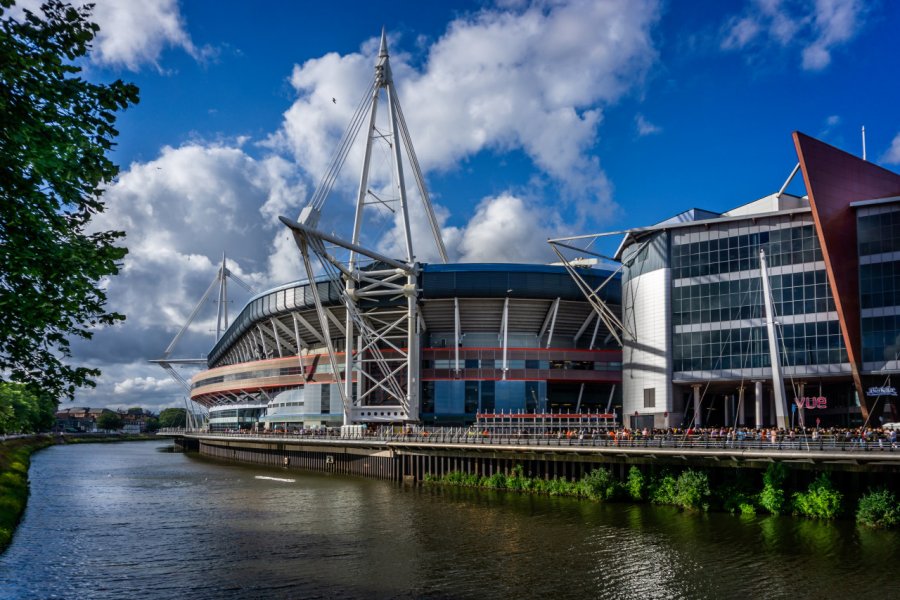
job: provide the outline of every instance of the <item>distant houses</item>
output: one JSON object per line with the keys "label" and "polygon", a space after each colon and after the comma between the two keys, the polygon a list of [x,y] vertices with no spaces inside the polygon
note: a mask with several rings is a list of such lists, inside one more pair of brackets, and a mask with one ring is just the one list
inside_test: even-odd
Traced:
{"label": "distant houses", "polygon": [[56,411],[56,430],[63,432],[75,432],[92,433],[104,430],[96,425],[103,413],[116,413],[119,417],[123,426],[118,431],[131,434],[145,433],[157,416],[150,411],[140,408],[132,408],[125,410],[113,411],[107,408],[72,407]]}

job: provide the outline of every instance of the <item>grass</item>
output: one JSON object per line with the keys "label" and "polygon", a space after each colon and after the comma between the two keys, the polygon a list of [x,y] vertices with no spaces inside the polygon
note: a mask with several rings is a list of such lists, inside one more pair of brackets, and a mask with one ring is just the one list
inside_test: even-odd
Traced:
{"label": "grass", "polygon": [[0,554],[4,551],[11,542],[13,533],[23,514],[27,503],[28,495],[28,470],[30,463],[30,457],[33,452],[53,444],[53,438],[44,436],[28,437],[0,442]]}

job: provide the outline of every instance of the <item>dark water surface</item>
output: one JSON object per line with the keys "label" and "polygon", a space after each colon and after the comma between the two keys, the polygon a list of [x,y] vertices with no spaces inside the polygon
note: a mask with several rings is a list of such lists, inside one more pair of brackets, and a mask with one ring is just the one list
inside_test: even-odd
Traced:
{"label": "dark water surface", "polygon": [[[665,507],[596,504],[572,500],[450,489],[404,487],[386,482],[222,464],[195,456],[160,452],[161,442],[53,447],[34,455],[31,470],[31,497],[25,518],[9,550],[0,559],[0,598],[507,598],[900,598],[900,535],[859,529],[851,523],[827,524],[784,518],[685,514]],[[290,482],[262,479],[258,476],[295,479]]]}

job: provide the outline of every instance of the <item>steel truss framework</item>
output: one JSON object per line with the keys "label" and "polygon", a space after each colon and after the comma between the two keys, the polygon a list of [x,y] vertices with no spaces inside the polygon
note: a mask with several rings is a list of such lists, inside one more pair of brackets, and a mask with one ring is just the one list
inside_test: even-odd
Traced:
{"label": "steel truss framework", "polygon": [[[570,259],[565,256],[561,249],[574,250],[581,254],[587,254],[601,259],[618,262],[614,259],[590,250],[591,246],[601,237],[629,234],[625,231],[619,231],[553,239],[547,240],[560,261],[594,310],[598,318],[607,328],[621,348],[624,338],[634,339],[634,335],[616,313],[600,295],[600,291],[627,265],[629,261],[622,261],[614,271],[602,282],[596,287],[592,287],[578,271],[575,264],[577,259]],[[638,256],[648,242],[640,244],[633,256]],[[575,246],[572,242],[588,241],[586,247]]]}
{"label": "steel truss framework", "polygon": [[173,365],[206,366],[207,358],[170,358],[176,347],[195,319],[214,289],[218,286],[217,304],[216,341],[220,339],[222,332],[228,328],[228,311],[227,282],[229,278],[250,293],[254,293],[252,287],[228,269],[226,257],[223,252],[221,264],[214,278],[190,314],[187,320],[164,351],[161,358],[149,361],[160,366],[185,390],[186,394],[184,398],[185,406],[190,427],[197,427],[208,420],[208,408],[189,399],[191,387],[189,382],[175,369]]}
{"label": "steel truss framework", "polygon": [[[310,286],[320,326],[341,397],[344,425],[369,421],[418,421],[420,410],[419,385],[419,342],[424,326],[417,295],[418,266],[413,249],[401,146],[405,149],[440,257],[446,263],[447,257],[439,226],[429,198],[393,82],[384,31],[374,77],[338,147],[329,169],[298,222],[282,217],[282,222],[290,228],[301,254],[308,281],[316,281],[313,255],[331,281],[342,282],[341,300],[346,310],[346,349],[344,366],[337,363],[336,348],[329,331],[328,318],[316,285]],[[360,176],[352,236],[350,241],[316,230],[323,206],[363,122],[368,122],[363,165]],[[360,240],[364,209],[373,204],[384,206],[399,214],[406,256],[400,261],[361,246]],[[369,170],[373,145],[376,141],[388,143],[391,153],[395,198],[380,199],[369,188]],[[376,128],[376,116],[382,96],[386,97],[389,126],[387,134]],[[349,251],[349,259],[343,262],[326,246],[326,242]],[[360,268],[360,255],[375,261],[370,268]],[[353,373],[357,374],[355,391]]]}

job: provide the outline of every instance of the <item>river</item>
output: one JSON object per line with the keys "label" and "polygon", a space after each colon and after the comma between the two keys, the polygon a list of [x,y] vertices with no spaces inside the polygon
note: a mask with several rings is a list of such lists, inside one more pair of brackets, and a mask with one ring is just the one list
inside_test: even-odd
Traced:
{"label": "river", "polygon": [[820,598],[900,596],[896,567],[900,554],[900,534],[859,529],[852,523],[824,524],[800,519],[683,513],[668,507],[593,503],[574,500],[459,489],[403,486],[386,482],[219,463],[198,456],[163,452],[164,442],[54,446],[32,456],[31,495],[26,514],[8,551],[0,557],[0,598],[163,598],[557,598]]}

